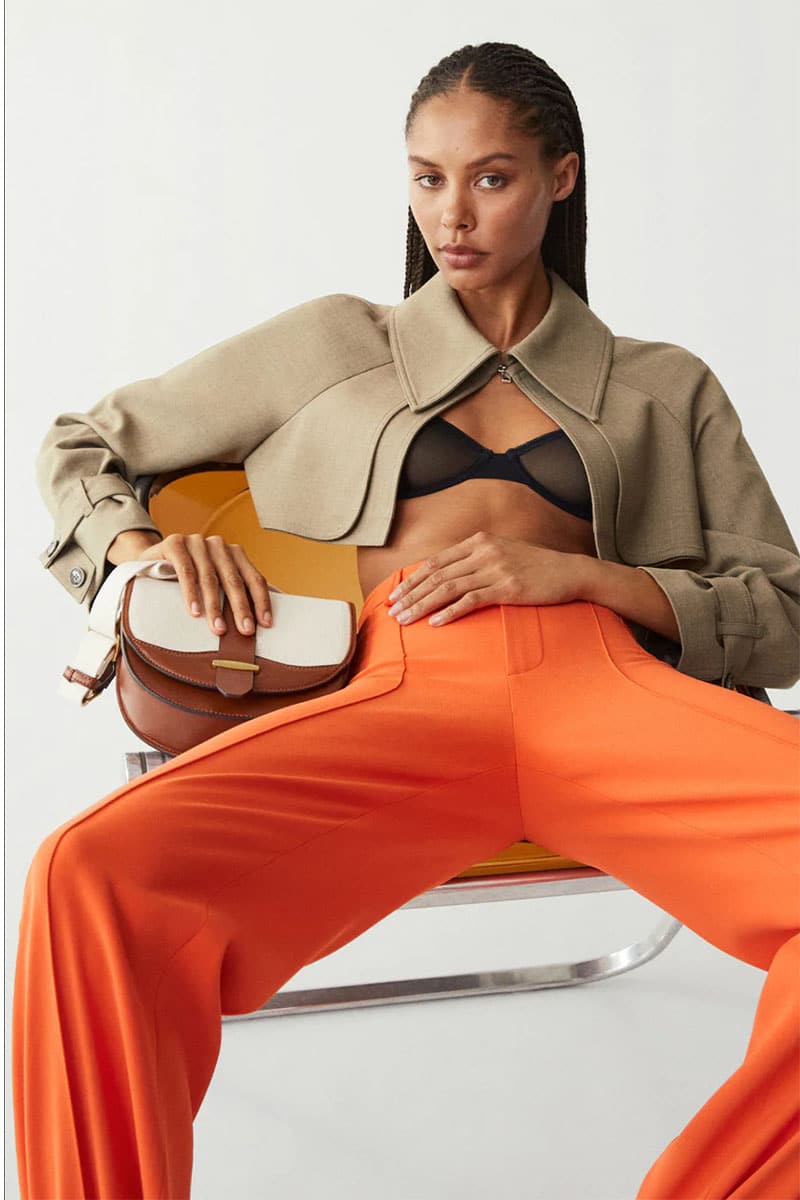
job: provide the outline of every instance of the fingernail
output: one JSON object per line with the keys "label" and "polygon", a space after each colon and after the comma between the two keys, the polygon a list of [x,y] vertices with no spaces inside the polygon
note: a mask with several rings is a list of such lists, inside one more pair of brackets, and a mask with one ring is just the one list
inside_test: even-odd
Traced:
{"label": "fingernail", "polygon": [[398,586],[390,593],[387,599],[390,602],[394,600],[399,596],[400,592],[400,587]]}
{"label": "fingernail", "polygon": [[216,631],[220,633],[225,632],[225,624],[221,617],[217,617],[214,621],[214,627]]}
{"label": "fingernail", "polygon": [[249,617],[245,617],[242,623],[243,631],[248,634],[253,633],[253,622]]}
{"label": "fingernail", "polygon": [[271,613],[265,612],[263,616],[263,620],[266,625],[271,625],[272,619]]}
{"label": "fingernail", "polygon": [[199,616],[201,612],[200,604],[196,601],[192,601],[190,606],[192,615]]}

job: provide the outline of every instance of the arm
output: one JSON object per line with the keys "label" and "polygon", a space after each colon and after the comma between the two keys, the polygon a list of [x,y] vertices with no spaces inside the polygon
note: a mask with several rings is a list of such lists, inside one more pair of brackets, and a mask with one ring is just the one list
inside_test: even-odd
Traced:
{"label": "arm", "polygon": [[40,559],[76,601],[91,603],[102,582],[110,548],[120,534],[137,530],[154,542],[161,536],[145,508],[136,499],[133,484],[137,477],[214,462],[241,463],[303,403],[341,377],[337,340],[330,335],[330,324],[345,297],[337,295],[310,300],[211,347],[157,376],[136,381],[111,391],[86,413],[67,412],[58,417],[45,437],[36,464],[39,489],[54,521],[53,537]]}
{"label": "arm", "polygon": [[665,593],[652,577],[639,568],[596,558],[581,554],[581,575],[578,587],[579,597],[610,608],[624,618],[634,621],[676,642],[680,641],[680,632],[674,611]]}
{"label": "arm", "polygon": [[[584,573],[586,597],[614,608],[620,614],[681,643],[677,669],[704,680],[718,681],[731,674],[736,682],[752,686],[786,688],[800,680],[800,556],[786,522],[767,481],[743,433],[740,418],[713,372],[707,368],[693,401],[691,430],[697,489],[707,555],[700,571],[666,566],[631,566],[594,561]],[[657,598],[651,583],[661,591],[662,599]]]}

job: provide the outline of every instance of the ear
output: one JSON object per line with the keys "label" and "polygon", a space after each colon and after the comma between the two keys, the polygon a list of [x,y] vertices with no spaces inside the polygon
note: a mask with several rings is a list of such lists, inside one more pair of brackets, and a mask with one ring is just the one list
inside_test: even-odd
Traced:
{"label": "ear", "polygon": [[580,158],[576,151],[571,151],[566,154],[554,165],[552,178],[554,187],[552,198],[553,202],[564,200],[572,193],[580,170]]}

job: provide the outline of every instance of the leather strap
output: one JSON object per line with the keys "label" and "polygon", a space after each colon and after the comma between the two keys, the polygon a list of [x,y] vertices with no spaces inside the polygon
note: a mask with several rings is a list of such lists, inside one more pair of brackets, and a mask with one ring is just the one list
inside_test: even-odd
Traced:
{"label": "leather strap", "polygon": [[230,697],[238,697],[246,695],[252,691],[257,670],[255,659],[255,632],[249,636],[241,633],[236,626],[233,612],[226,594],[223,601],[222,616],[226,624],[226,631],[220,638],[218,654],[214,656],[216,661],[235,662],[242,666],[236,667],[217,666],[215,672],[215,685],[219,692]]}

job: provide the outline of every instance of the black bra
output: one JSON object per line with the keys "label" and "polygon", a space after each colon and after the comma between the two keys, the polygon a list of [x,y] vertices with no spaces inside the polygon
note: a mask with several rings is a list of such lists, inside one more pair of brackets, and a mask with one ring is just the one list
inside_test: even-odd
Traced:
{"label": "black bra", "polygon": [[503,452],[496,452],[487,448],[440,415],[429,420],[413,438],[404,461],[397,494],[401,500],[442,490],[470,478],[499,478],[523,483],[556,506],[587,521],[592,521],[591,495],[582,461],[575,447],[562,429],[553,430]]}

